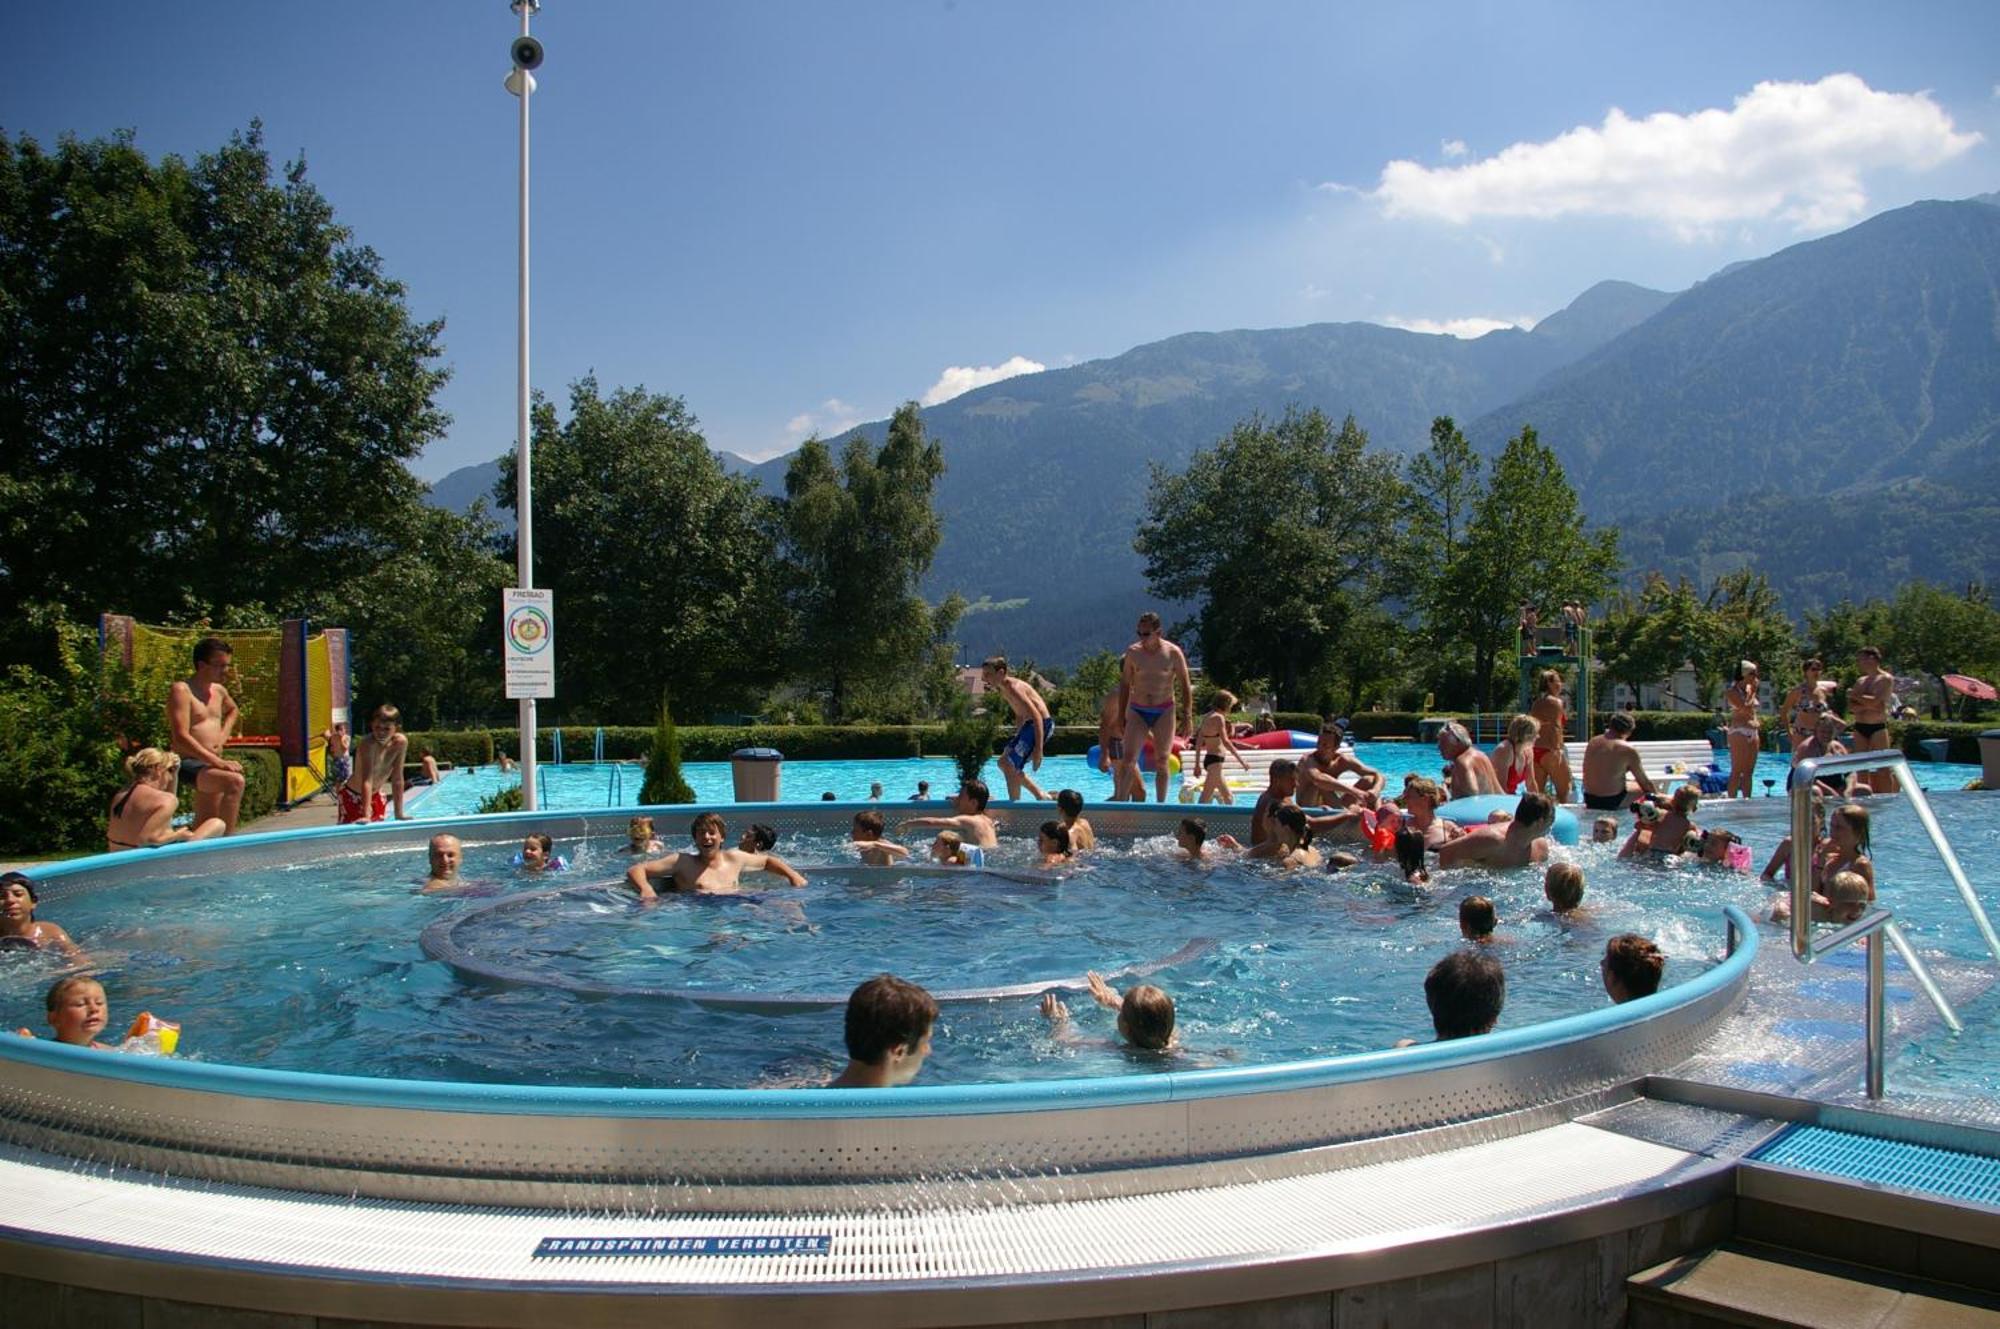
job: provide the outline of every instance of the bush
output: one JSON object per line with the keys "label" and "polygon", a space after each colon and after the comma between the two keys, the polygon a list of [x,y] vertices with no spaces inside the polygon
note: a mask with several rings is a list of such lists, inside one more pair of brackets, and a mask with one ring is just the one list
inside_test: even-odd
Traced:
{"label": "bush", "polygon": [[[265,747],[231,746],[222,755],[241,764],[246,783],[239,815],[239,825],[271,813],[285,796],[282,760],[276,749]],[[183,785],[183,805],[192,808],[192,790]]]}
{"label": "bush", "polygon": [[1925,739],[1946,739],[1949,743],[1946,760],[1958,763],[1977,764],[1981,762],[1979,735],[1993,726],[1983,724],[1935,721],[1911,721],[1892,724],[1891,733],[1893,742],[1907,757],[1920,760],[1924,755],[1919,745]]}
{"label": "bush", "polygon": [[521,811],[525,809],[525,802],[522,785],[516,784],[498,790],[481,800],[476,809],[477,814],[501,813]]}
{"label": "bush", "polygon": [[952,716],[946,723],[940,747],[955,761],[961,781],[978,780],[986,763],[999,748],[1002,738],[1002,724],[993,712],[974,708],[969,698],[962,696],[954,699]]}
{"label": "bush", "polygon": [[1455,718],[1446,713],[1423,713],[1403,711],[1362,711],[1352,714],[1350,731],[1357,740],[1367,741],[1385,736],[1412,737],[1419,735],[1419,723],[1425,719]]}
{"label": "bush", "polygon": [[693,803],[696,795],[682,776],[680,745],[667,697],[663,691],[658,719],[653,735],[639,802],[645,805]]}
{"label": "bush", "polygon": [[410,757],[414,760],[427,750],[442,764],[448,763],[455,766],[488,765],[495,761],[493,733],[484,730],[450,731],[428,730],[408,733]]}

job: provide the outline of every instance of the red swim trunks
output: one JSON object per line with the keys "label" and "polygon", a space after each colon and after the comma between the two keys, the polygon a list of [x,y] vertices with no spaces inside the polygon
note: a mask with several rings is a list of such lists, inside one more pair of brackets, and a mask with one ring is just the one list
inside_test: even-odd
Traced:
{"label": "red swim trunks", "polygon": [[372,795],[372,803],[364,807],[363,796],[350,785],[344,784],[338,787],[338,824],[342,825],[385,820],[387,812],[386,798],[379,790]]}

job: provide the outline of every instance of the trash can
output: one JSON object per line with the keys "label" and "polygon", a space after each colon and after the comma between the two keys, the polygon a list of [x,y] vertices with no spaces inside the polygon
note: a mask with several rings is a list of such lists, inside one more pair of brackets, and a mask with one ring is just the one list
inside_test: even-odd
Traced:
{"label": "trash can", "polygon": [[1989,789],[2000,789],[2000,728],[1983,731],[1980,736],[1980,746],[1982,766],[1982,783]]}
{"label": "trash can", "polygon": [[745,748],[734,751],[731,756],[734,797],[737,802],[773,802],[779,798],[782,762],[782,753],[772,748]]}
{"label": "trash can", "polygon": [[1949,739],[1937,738],[1919,740],[1917,745],[1923,755],[1923,759],[1932,762],[1943,762],[1947,760],[1949,745]]}

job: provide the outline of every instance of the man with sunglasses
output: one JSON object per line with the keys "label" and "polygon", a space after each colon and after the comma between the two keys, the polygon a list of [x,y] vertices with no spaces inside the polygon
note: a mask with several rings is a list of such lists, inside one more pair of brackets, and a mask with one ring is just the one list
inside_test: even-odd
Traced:
{"label": "man with sunglasses", "polygon": [[1141,802],[1144,788],[1135,774],[1145,741],[1151,737],[1157,801],[1168,802],[1169,762],[1175,737],[1181,731],[1179,697],[1186,695],[1189,733],[1194,711],[1190,670],[1183,650],[1160,635],[1161,619],[1149,610],[1137,619],[1138,639],[1127,648],[1122,662],[1118,709],[1124,720],[1123,750],[1116,788],[1130,787]]}

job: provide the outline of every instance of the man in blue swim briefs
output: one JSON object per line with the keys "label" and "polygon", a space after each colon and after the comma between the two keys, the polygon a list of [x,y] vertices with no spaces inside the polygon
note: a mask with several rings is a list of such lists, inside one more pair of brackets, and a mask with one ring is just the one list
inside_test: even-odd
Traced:
{"label": "man in blue swim briefs", "polygon": [[[1153,741],[1156,794],[1160,803],[1168,802],[1169,762],[1175,737],[1184,728],[1191,736],[1194,707],[1189,667],[1182,649],[1161,635],[1161,619],[1150,610],[1139,617],[1137,624],[1138,639],[1126,649],[1121,668],[1119,708],[1125,718],[1124,747],[1116,786],[1121,789],[1137,781],[1136,769],[1148,736]],[[1176,704],[1182,695],[1187,699],[1185,713]],[[1142,799],[1142,786],[1133,795]],[[1185,726],[1179,722],[1183,714],[1188,718]]]}
{"label": "man in blue swim briefs", "polygon": [[985,688],[999,695],[1008,703],[1018,727],[1017,733],[1001,752],[999,764],[1006,781],[1009,800],[1018,799],[1023,786],[1039,801],[1051,797],[1027,772],[1041,767],[1047,740],[1053,734],[1054,722],[1047,703],[1031,683],[1011,675],[1007,660],[1001,655],[984,660],[981,673]]}

